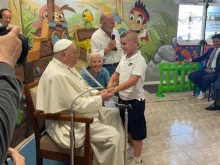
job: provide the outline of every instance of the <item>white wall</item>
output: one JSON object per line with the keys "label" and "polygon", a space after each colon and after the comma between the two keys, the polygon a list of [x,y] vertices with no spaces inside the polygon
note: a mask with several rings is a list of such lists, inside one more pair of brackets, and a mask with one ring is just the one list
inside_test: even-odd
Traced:
{"label": "white wall", "polygon": [[0,4],[0,9],[4,8],[8,8],[8,0],[0,0],[1,1]]}

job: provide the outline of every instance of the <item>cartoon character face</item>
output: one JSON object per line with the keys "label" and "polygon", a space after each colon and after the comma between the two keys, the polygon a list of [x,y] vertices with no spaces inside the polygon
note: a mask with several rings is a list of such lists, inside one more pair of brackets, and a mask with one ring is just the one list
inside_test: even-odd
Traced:
{"label": "cartoon character face", "polygon": [[130,12],[129,16],[126,21],[127,25],[130,30],[139,31],[144,30],[142,29],[146,29],[147,25],[148,20],[149,22],[150,16],[145,6],[141,0],[138,0],[135,4],[134,8],[132,8],[132,10]]}
{"label": "cartoon character face", "polygon": [[85,9],[82,14],[83,19],[88,22],[92,22],[94,19],[92,12],[88,9]]}
{"label": "cartoon character face", "polygon": [[55,22],[58,23],[67,22],[64,16],[64,14],[62,10],[57,10],[59,11],[55,11],[53,15],[54,19]]}
{"label": "cartoon character face", "polygon": [[[54,7],[55,13],[54,11],[53,15],[54,20],[58,25],[63,23],[61,22],[67,22],[67,20],[65,19],[64,12],[62,11],[67,10],[73,12],[75,12],[75,10],[67,5],[65,5],[61,7],[60,7],[56,5],[54,5]],[[39,16],[39,17],[41,20],[42,22],[44,19],[48,19],[48,14],[47,5],[45,5],[40,9]],[[37,25],[36,21],[33,25],[36,27],[39,27],[42,26],[38,23]]]}
{"label": "cartoon character face", "polygon": [[146,28],[146,25],[145,20],[141,13],[140,13],[137,11],[131,11],[129,16],[126,22],[127,22],[127,24],[130,30],[132,30],[137,31],[142,30]]}

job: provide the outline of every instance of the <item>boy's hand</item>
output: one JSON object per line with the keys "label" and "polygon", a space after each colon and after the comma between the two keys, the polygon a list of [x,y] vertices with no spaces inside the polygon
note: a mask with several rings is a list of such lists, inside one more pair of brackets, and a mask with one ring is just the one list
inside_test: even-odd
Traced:
{"label": "boy's hand", "polygon": [[101,92],[100,96],[101,96],[103,101],[107,101],[114,95],[110,92],[107,91],[109,90],[104,90],[106,91]]}

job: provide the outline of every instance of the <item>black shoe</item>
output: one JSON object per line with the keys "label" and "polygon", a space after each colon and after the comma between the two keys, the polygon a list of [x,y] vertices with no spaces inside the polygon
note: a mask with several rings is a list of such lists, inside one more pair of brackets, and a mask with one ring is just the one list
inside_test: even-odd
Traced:
{"label": "black shoe", "polygon": [[205,110],[213,111],[220,110],[220,106],[218,106],[213,103],[211,106],[205,108]]}

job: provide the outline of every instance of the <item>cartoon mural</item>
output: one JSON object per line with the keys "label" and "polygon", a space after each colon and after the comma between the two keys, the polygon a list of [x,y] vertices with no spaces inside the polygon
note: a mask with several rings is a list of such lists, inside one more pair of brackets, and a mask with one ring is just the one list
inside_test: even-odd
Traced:
{"label": "cartoon mural", "polygon": [[[8,2],[8,7],[13,11],[13,24],[22,27],[22,33],[28,37],[32,46],[31,52],[36,58],[30,60],[27,68],[22,65],[19,65],[15,68],[17,76],[22,77],[22,81],[26,83],[33,82],[25,79],[25,78],[36,79],[42,74],[49,61],[53,58],[52,47],[56,39],[69,37],[69,39],[74,40],[78,48],[79,59],[76,68],[79,70],[82,66],[87,65],[88,55],[90,51],[90,40],[91,36],[98,27],[99,29],[99,21],[100,17],[103,12],[111,12],[115,18],[116,29],[121,33],[127,29],[135,30],[139,36],[139,48],[148,65],[148,70],[146,74],[146,80],[148,81],[159,80],[158,64],[161,62],[176,62],[176,55],[175,51],[176,47],[176,40],[178,5],[174,3],[174,0],[166,0],[166,2],[159,0],[98,0],[94,1],[88,0],[54,0],[55,3],[48,6],[45,3],[53,1],[45,0],[3,0]],[[27,120],[31,120],[27,113],[25,101],[23,99],[18,119],[12,146],[18,143],[31,132],[31,126]],[[33,69],[33,76],[29,77],[24,74],[24,69]],[[23,135],[16,139],[16,131],[20,133],[22,129]],[[54,6],[54,10],[51,10],[52,6]]]}
{"label": "cartoon mural", "polygon": [[130,11],[130,15],[127,20],[127,25],[130,30],[136,31],[141,40],[148,40],[148,35],[146,31],[147,27],[147,22],[149,21],[150,17],[150,16],[147,10],[146,9],[145,5],[139,0],[136,2],[135,3],[135,7]]}
{"label": "cartoon mural", "polygon": [[[115,16],[116,28],[120,33],[127,29],[135,30],[138,34],[140,39],[139,42],[141,51],[148,65],[148,70],[146,74],[146,81],[159,80],[158,65],[161,62],[174,62],[176,59],[175,47],[176,49],[176,40],[178,5],[172,0],[167,0],[165,4],[160,0],[116,0],[112,1],[104,0],[100,1],[82,0],[66,0],[60,1],[56,0],[55,5],[54,18],[57,23],[62,22],[66,22],[68,25],[68,31],[73,40],[83,39],[80,41],[82,46],[79,52],[80,56],[87,56],[89,47],[89,46],[85,44],[89,44],[89,38],[93,34],[89,33],[79,33],[84,36],[77,36],[79,29],[90,29],[99,28],[99,21],[100,15],[104,12],[110,12]],[[45,0],[23,0],[22,2],[21,0],[23,33],[31,39],[35,36],[39,36],[41,32],[41,23],[43,19],[47,19],[47,8]],[[82,47],[86,48],[83,51]],[[82,59],[87,60],[84,57]]]}
{"label": "cartoon mural", "polygon": [[[67,5],[65,5],[61,7],[60,7],[56,5],[54,5],[55,10],[54,13],[53,17],[56,25],[68,24],[67,23],[67,21],[64,15],[64,10],[68,10],[72,12],[75,12],[75,10]],[[39,17],[40,21],[34,22],[33,21],[32,26],[36,27],[37,28],[35,32],[31,34],[38,36],[41,34],[42,23],[41,23],[44,19],[48,19],[48,16],[47,5],[43,5],[45,6],[41,7],[39,14]]]}

